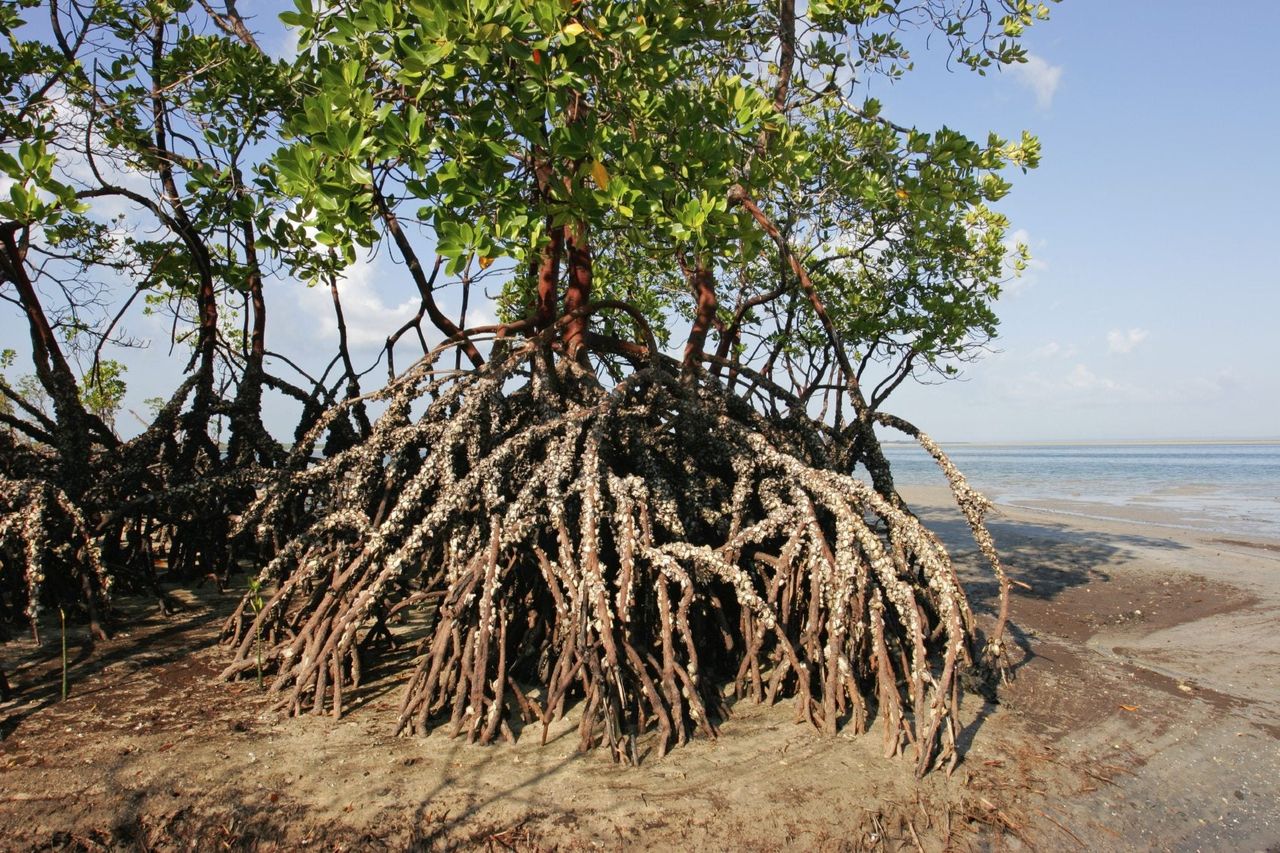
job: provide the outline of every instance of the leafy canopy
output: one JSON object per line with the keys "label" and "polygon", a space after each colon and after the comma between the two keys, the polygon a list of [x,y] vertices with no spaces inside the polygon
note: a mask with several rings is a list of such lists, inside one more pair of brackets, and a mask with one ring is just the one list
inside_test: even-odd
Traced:
{"label": "leafy canopy", "polygon": [[[497,258],[511,259],[501,307],[512,320],[529,308],[533,278],[527,273],[555,225],[583,223],[591,230],[599,260],[598,293],[626,299],[641,308],[665,338],[675,311],[693,311],[676,258],[708,258],[744,299],[774,288],[780,264],[750,216],[726,204],[726,189],[740,182],[785,229],[789,240],[806,257],[851,349],[867,350],[876,341],[942,360],[995,331],[992,303],[1010,269],[1004,217],[990,207],[1010,190],[1002,171],[1035,166],[1040,152],[1035,138],[972,140],[947,127],[931,133],[893,123],[875,100],[858,97],[862,84],[873,75],[901,76],[913,67],[904,39],[916,27],[940,33],[956,62],[980,72],[1025,58],[1017,39],[1033,21],[1048,16],[1044,4],[1005,0],[998,19],[987,7],[955,2],[815,2],[800,12],[753,2],[513,0],[349,0],[333,3],[300,0],[282,19],[300,31],[297,79],[311,81],[285,126],[293,140],[273,160],[274,188],[297,201],[276,234],[313,235],[345,264],[381,238],[375,196],[382,196],[401,218],[423,223],[452,276]],[[751,312],[746,326],[764,324],[764,313]]]}

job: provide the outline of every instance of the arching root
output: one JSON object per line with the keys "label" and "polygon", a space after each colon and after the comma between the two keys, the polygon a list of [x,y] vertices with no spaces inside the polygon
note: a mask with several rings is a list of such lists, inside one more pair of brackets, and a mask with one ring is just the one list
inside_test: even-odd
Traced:
{"label": "arching root", "polygon": [[11,479],[0,475],[0,581],[15,601],[26,601],[25,611],[37,639],[39,614],[50,591],[59,600],[79,600],[88,611],[90,631],[99,639],[107,639],[99,616],[113,581],[101,558],[97,543],[80,509],[55,485],[40,479]]}
{"label": "arching root", "polygon": [[[884,721],[886,755],[911,747],[918,773],[956,762],[958,671],[974,662],[977,625],[946,550],[920,522],[856,478],[826,466],[823,429],[801,414],[767,418],[709,381],[678,377],[658,367],[641,368],[608,390],[573,365],[549,371],[533,346],[475,372],[433,373],[430,359],[381,393],[390,406],[366,442],[312,467],[297,466],[265,490],[243,524],[282,544],[259,578],[268,595],[255,617],[247,599],[225,628],[236,653],[224,676],[239,677],[254,669],[259,641],[274,672],[269,690],[284,709],[342,712],[344,694],[360,683],[370,642],[386,632],[386,619],[409,600],[435,605],[435,617],[404,692],[397,730],[420,734],[439,727],[481,743],[512,736],[512,722],[551,724],[573,702],[581,703],[580,744],[585,749],[606,743],[617,760],[636,762],[638,735],[653,732],[659,754],[699,732],[711,736],[728,712],[726,692],[764,702],[792,696],[796,717],[832,734],[842,727],[864,732],[877,711]],[[424,416],[411,419],[410,406],[429,399]]]}

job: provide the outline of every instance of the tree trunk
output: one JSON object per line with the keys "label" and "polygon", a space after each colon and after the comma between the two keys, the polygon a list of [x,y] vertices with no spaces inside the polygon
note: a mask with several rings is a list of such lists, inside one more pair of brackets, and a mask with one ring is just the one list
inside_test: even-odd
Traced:
{"label": "tree trunk", "polygon": [[692,282],[696,305],[694,320],[685,348],[684,359],[684,368],[687,373],[697,367],[703,354],[707,333],[716,320],[717,300],[714,274],[703,256],[699,256],[692,278]]}
{"label": "tree trunk", "polygon": [[0,270],[15,286],[28,323],[37,378],[49,394],[53,404],[57,428],[55,433],[61,466],[59,481],[62,488],[74,501],[87,487],[91,441],[89,417],[80,400],[77,381],[63,353],[41,304],[38,293],[25,268],[25,253],[18,244],[17,233],[20,227],[17,223],[5,223],[0,229],[0,241],[3,247],[3,265]]}
{"label": "tree trunk", "polygon": [[543,250],[537,278],[537,300],[534,327],[539,330],[549,326],[557,317],[558,293],[560,271],[560,263],[564,248],[565,230],[563,226],[552,226],[549,216],[547,221],[550,241]]}
{"label": "tree trunk", "polygon": [[[569,279],[565,296],[565,311],[568,315],[585,308],[589,304],[592,285],[592,260],[586,223],[580,223],[570,234],[567,241],[569,260]],[[586,366],[587,353],[583,345],[589,323],[588,318],[583,316],[570,319],[566,328],[564,338],[566,354]]]}

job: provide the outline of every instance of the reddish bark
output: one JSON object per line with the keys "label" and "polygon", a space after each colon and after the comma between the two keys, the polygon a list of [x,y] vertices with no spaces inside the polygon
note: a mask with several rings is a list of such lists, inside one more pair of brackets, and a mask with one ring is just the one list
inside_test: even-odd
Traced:
{"label": "reddish bark", "polygon": [[252,311],[252,328],[250,336],[249,361],[256,369],[261,370],[265,353],[266,306],[263,294],[262,281],[257,255],[255,238],[252,224],[246,220],[242,225],[244,235],[246,260],[249,271],[247,281]]}
{"label": "reddish bark", "polygon": [[[589,305],[592,283],[592,265],[587,226],[582,222],[571,232],[566,240],[569,259],[569,279],[565,296],[565,312],[569,315]],[[567,355],[580,361],[585,361],[586,353],[583,345],[589,321],[585,314],[581,316],[574,316],[567,324],[564,338]]]}
{"label": "reddish bark", "polygon": [[707,333],[716,320],[717,302],[714,273],[703,258],[699,257],[694,271],[691,277],[696,306],[694,321],[686,345],[684,355],[684,369],[688,371],[696,367],[703,355]]}
{"label": "reddish bark", "polygon": [[538,270],[537,289],[537,300],[534,324],[535,329],[540,330],[548,326],[557,319],[558,288],[560,273],[560,261],[563,253],[565,235],[563,226],[552,226],[548,217],[550,243],[543,249],[541,262]]}
{"label": "reddish bark", "polygon": [[264,453],[272,443],[261,421],[261,401],[264,373],[266,310],[254,228],[252,223],[246,219],[241,225],[247,271],[245,282],[247,297],[246,335],[248,346],[245,352],[246,364],[235,401],[232,407],[229,458],[237,465],[253,458],[256,453]]}
{"label": "reddish bark", "polygon": [[782,0],[779,12],[779,34],[780,49],[778,63],[778,78],[775,90],[774,106],[780,113],[785,111],[794,67],[796,39],[796,7],[795,0]]}

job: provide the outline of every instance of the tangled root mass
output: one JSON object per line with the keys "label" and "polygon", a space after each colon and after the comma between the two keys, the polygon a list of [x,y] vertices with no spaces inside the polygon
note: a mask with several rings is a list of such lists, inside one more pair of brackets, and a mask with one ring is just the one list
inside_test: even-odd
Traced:
{"label": "tangled root mass", "polygon": [[[225,629],[236,655],[224,676],[248,676],[263,659],[273,675],[269,690],[288,711],[342,712],[345,693],[358,686],[389,619],[412,607],[431,616],[400,706],[398,732],[423,733],[438,728],[485,744],[523,724],[549,724],[579,702],[581,748],[605,745],[621,761],[638,761],[637,737],[652,737],[659,755],[699,732],[713,736],[732,699],[793,700],[797,717],[830,734],[843,727],[862,733],[877,714],[883,719],[886,755],[911,750],[918,772],[955,764],[960,673],[998,657],[1007,585],[980,519],[985,505],[926,436],[917,436],[940,462],[1002,584],[1001,619],[986,645],[943,545],[909,511],[832,463],[831,434],[802,413],[768,417],[706,376],[679,377],[662,366],[644,366],[609,388],[567,359],[554,369],[532,346],[473,371],[436,372],[430,358],[379,394],[389,406],[366,441],[314,466],[302,463],[329,422],[345,415],[335,408],[294,451],[294,465],[267,487],[241,522],[241,533],[274,545],[274,556]],[[410,411],[417,400],[429,401],[421,418]]]}

